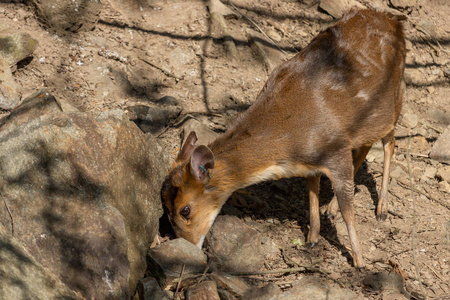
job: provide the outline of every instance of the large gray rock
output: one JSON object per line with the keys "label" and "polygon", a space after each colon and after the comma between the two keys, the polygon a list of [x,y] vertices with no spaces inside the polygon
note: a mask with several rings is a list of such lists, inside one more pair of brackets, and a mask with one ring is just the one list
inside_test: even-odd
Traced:
{"label": "large gray rock", "polygon": [[[146,266],[145,255],[157,232],[162,209],[160,201],[160,189],[168,163],[156,141],[150,136],[144,135],[134,123],[129,121],[121,111],[113,111],[96,116],[78,112],[61,112],[62,105],[46,94],[40,94],[24,103],[0,123],[0,190],[14,218],[14,235],[32,257],[69,287],[87,298],[104,299],[124,299],[134,294],[138,280],[143,277]],[[9,229],[11,221],[7,210],[0,210],[0,224]]]}
{"label": "large gray rock", "polygon": [[60,299],[82,299],[81,295],[76,293],[65,286],[59,279],[54,276],[34,259],[15,238],[11,237],[11,231],[0,225],[0,299],[32,299],[41,300]]}

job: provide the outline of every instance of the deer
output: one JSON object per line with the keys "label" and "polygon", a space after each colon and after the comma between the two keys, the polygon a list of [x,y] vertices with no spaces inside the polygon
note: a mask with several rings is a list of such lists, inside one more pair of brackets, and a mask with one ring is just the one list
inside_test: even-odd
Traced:
{"label": "deer", "polygon": [[208,145],[197,145],[197,136],[194,131],[189,134],[177,156],[161,190],[161,195],[176,236],[184,238],[201,248],[206,235],[225,202],[234,191],[264,181],[295,177],[305,177],[308,191],[310,227],[307,237],[307,246],[312,247],[318,243],[320,228],[319,193],[321,175],[328,176],[335,195],[326,208],[326,215],[335,216],[339,209],[348,231],[354,267],[364,268],[365,264],[355,226],[354,197],[354,176],[374,143],[381,139],[384,153],[383,177],[375,215],[380,222],[387,218],[389,173],[391,160],[395,147],[394,129],[401,111],[404,86],[402,86],[406,52],[403,26],[399,21],[382,13],[367,9],[353,10],[348,12],[334,25],[321,32],[301,51],[274,69],[254,102],[236,121],[234,125]]}

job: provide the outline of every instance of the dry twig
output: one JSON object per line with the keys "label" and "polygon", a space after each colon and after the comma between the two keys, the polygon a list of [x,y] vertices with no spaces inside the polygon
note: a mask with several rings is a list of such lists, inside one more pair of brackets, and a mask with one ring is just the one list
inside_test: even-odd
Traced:
{"label": "dry twig", "polygon": [[426,127],[427,127],[437,132],[438,133],[442,134],[444,131],[441,129],[433,126],[427,123],[425,123],[421,121],[419,121],[419,123]]}
{"label": "dry twig", "polygon": [[438,278],[442,281],[444,281],[444,279],[438,274],[436,270],[435,270],[429,265],[425,263],[425,264]]}
{"label": "dry twig", "polygon": [[450,51],[443,49],[443,48],[437,39],[425,28],[424,27],[417,24],[415,26],[418,31],[433,39],[433,40],[439,47],[439,49],[438,49],[434,46],[427,40],[427,44],[431,47],[439,54],[439,50],[444,52],[446,53],[450,53]]}
{"label": "dry twig", "polygon": [[12,236],[14,236],[14,219],[8,205],[6,201],[6,199],[3,194],[0,193],[0,195],[3,199],[4,203],[10,217],[11,221]]}
{"label": "dry twig", "polygon": [[416,199],[413,186],[412,173],[410,160],[411,162],[410,151],[410,144],[411,136],[409,136],[407,143],[407,154],[406,158],[408,170],[409,178],[409,182],[410,186],[411,194],[413,201],[413,218],[412,225],[411,242],[413,261],[415,268],[417,277],[421,291],[425,298],[426,299],[427,297],[426,292],[423,286],[420,273],[416,255],[415,239],[416,229],[416,223],[417,219],[416,212]]}
{"label": "dry twig", "polygon": [[[279,47],[276,42],[273,41],[258,25],[252,20],[247,16],[240,11],[231,1],[228,1],[231,6],[242,16],[245,18],[259,30],[264,36],[268,41],[280,50],[283,54],[288,55],[290,55],[289,54]],[[298,54],[298,51],[297,52]]]}
{"label": "dry twig", "polygon": [[198,281],[198,283],[202,282],[204,280],[209,269],[211,264],[211,259],[209,259],[206,267],[201,277]]}
{"label": "dry twig", "polygon": [[438,203],[446,208],[450,210],[450,205],[447,203],[439,199],[437,199],[433,197],[427,193],[421,191],[417,189],[412,187],[413,186],[407,186],[409,185],[399,180],[397,180],[397,183],[404,188],[408,189],[412,191],[420,194],[423,195],[429,199],[434,201]]}
{"label": "dry twig", "polygon": [[271,275],[278,274],[282,275],[288,273],[294,273],[303,272],[308,270],[308,267],[304,266],[299,267],[295,268],[277,269],[263,271],[259,271],[249,272],[251,271],[245,272],[247,271],[239,272],[233,272],[229,273],[230,275],[239,276],[261,275]]}
{"label": "dry twig", "polygon": [[176,297],[177,299],[180,283],[181,283],[185,268],[185,264],[183,264],[179,279],[174,295],[174,298],[172,299],[176,300]]}
{"label": "dry twig", "polygon": [[152,62],[141,57],[138,57],[140,60],[157,69],[162,72],[167,76],[174,78],[177,82],[178,81],[182,79],[180,77],[176,75],[164,68],[157,65]]}

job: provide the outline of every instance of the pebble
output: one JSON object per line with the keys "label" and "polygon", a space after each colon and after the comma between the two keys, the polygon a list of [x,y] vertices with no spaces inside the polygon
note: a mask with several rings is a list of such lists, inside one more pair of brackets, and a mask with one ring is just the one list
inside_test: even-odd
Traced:
{"label": "pebble", "polygon": [[365,8],[362,5],[354,0],[339,1],[335,0],[321,0],[319,6],[319,7],[325,11],[333,17],[337,19],[341,17],[344,13],[350,9],[350,8],[355,6],[361,8]]}
{"label": "pebble", "polygon": [[417,0],[390,0],[391,5],[397,8],[404,8],[411,7],[415,5],[416,5]]}
{"label": "pebble", "polygon": [[14,108],[19,105],[20,101],[20,96],[18,92],[18,87],[15,81],[9,66],[7,62],[3,59],[1,55],[0,56],[0,109],[10,110]]}
{"label": "pebble", "polygon": [[410,113],[405,113],[402,118],[400,122],[400,124],[404,126],[412,129],[416,127],[419,121],[419,119],[417,115]]}
{"label": "pebble", "polygon": [[418,23],[417,26],[422,28],[426,33],[431,34],[434,38],[436,35],[436,26],[433,21],[425,19],[421,19]]}
{"label": "pebble", "polygon": [[32,55],[38,45],[38,41],[32,38],[29,34],[25,33],[14,33],[14,34],[7,36],[0,37],[0,54],[8,64],[10,67],[16,64],[20,61]]}
{"label": "pebble", "polygon": [[[408,85],[417,85],[424,81],[423,78],[424,76],[419,69],[413,69],[407,68],[406,70],[405,68],[404,77],[405,83]],[[417,63],[419,63],[418,60]]]}
{"label": "pebble", "polygon": [[425,176],[428,178],[434,178],[436,173],[436,168],[429,166],[425,168],[424,175]]}
{"label": "pebble", "polygon": [[215,282],[211,280],[207,280],[199,283],[187,289],[186,294],[186,300],[198,300],[202,299],[215,300],[220,300],[220,298],[217,290],[217,286]]}
{"label": "pebble", "polygon": [[450,183],[447,182],[447,181],[443,181],[439,183],[439,186],[440,190],[445,192],[449,194],[450,194]]}
{"label": "pebble", "polygon": [[397,166],[394,167],[390,173],[390,175],[392,178],[399,179],[407,178],[409,176],[406,173],[401,167],[397,165]]}
{"label": "pebble", "polygon": [[448,126],[444,131],[438,138],[434,144],[430,154],[430,158],[436,161],[438,161],[442,163],[450,163],[450,126]]}
{"label": "pebble", "polygon": [[193,244],[182,238],[178,238],[161,244],[149,250],[147,257],[147,262],[148,268],[156,279],[161,287],[165,288],[175,285],[175,279],[179,278],[184,264],[185,266],[183,274],[187,276],[190,274],[203,273],[207,265],[207,258],[203,251]]}
{"label": "pebble", "polygon": [[183,145],[188,136],[189,136],[190,132],[194,131],[196,134],[198,139],[196,143],[198,145],[208,145],[214,141],[217,138],[218,134],[210,129],[205,125],[201,122],[195,119],[190,119],[185,122],[183,126]]}
{"label": "pebble", "polygon": [[278,33],[277,31],[273,29],[269,29],[266,34],[274,41],[276,42],[280,42],[282,39],[282,38]]}
{"label": "pebble", "polygon": [[447,166],[439,168],[436,174],[436,178],[437,176],[442,181],[446,181],[450,183],[450,166]]}
{"label": "pebble", "polygon": [[247,293],[251,290],[251,286],[247,284],[244,280],[238,277],[232,276],[228,274],[224,273],[220,273],[214,272],[210,276],[216,281],[219,288],[233,292],[231,293],[240,297]]}
{"label": "pebble", "polygon": [[158,104],[165,105],[174,106],[178,105],[178,102],[176,98],[172,96],[165,96],[156,101]]}

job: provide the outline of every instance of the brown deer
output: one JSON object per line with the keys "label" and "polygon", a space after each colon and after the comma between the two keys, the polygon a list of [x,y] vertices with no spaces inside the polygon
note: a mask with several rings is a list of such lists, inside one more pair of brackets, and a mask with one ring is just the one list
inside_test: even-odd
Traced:
{"label": "brown deer", "polygon": [[356,231],[353,206],[354,192],[354,175],[364,160],[372,144],[381,139],[384,147],[384,170],[380,196],[376,212],[378,220],[384,220],[387,215],[387,202],[390,162],[395,147],[394,128],[400,113],[402,102],[402,80],[405,63],[405,43],[402,25],[384,14],[370,10],[352,10],[333,26],[320,33],[311,43],[295,56],[274,70],[252,106],[238,120],[235,125],[208,146],[196,145],[196,134],[191,132],[177,157],[172,169],[163,186],[162,196],[169,213],[169,218],[176,234],[201,247],[205,236],[228,197],[236,190],[262,181],[293,177],[305,177],[309,191],[310,211],[310,230],[307,241],[311,247],[318,242],[320,226],[319,205],[319,194],[320,177],[323,173],[331,180],[335,196],[328,206],[328,215],[335,215],[339,207],[346,224],[353,253],[354,266],[361,268],[365,266]]}

